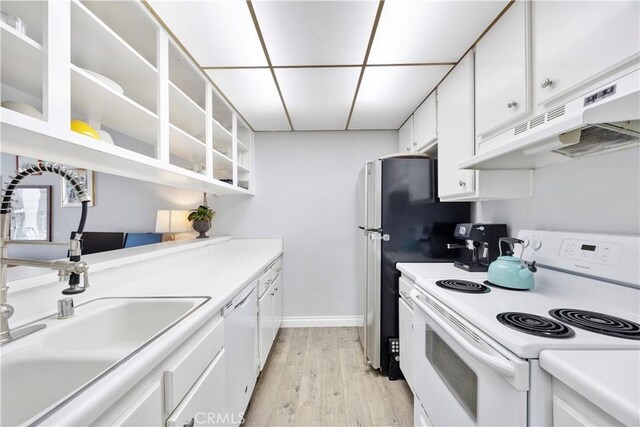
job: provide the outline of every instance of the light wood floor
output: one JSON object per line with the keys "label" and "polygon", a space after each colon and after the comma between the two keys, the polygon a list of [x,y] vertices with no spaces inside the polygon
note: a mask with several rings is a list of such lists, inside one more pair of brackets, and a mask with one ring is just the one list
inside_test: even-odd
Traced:
{"label": "light wood floor", "polygon": [[357,328],[294,328],[280,330],[266,365],[259,378],[245,418],[245,426],[367,426],[371,425],[386,426],[413,426],[413,407],[411,391],[404,380],[390,381],[378,372],[363,364],[363,352],[357,336]]}

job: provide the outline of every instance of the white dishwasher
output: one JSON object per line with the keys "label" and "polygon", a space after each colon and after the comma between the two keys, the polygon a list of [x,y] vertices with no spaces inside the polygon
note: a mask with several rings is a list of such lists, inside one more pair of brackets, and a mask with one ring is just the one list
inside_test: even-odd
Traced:
{"label": "white dishwasher", "polygon": [[233,300],[226,304],[223,310],[223,315],[225,319],[225,331],[226,371],[227,375],[226,380],[227,408],[229,425],[239,425],[242,420],[256,382],[258,370],[257,365],[257,295],[256,287],[257,281],[254,281],[240,292]]}

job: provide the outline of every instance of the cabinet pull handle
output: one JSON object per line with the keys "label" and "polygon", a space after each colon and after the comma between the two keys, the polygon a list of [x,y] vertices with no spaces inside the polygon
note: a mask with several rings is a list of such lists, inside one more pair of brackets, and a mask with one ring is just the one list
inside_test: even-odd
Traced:
{"label": "cabinet pull handle", "polygon": [[461,180],[459,182],[459,186],[462,187],[466,186],[466,182],[465,182]]}
{"label": "cabinet pull handle", "polygon": [[541,83],[540,86],[542,89],[546,88],[552,85],[553,81],[551,79],[547,77],[548,78],[544,78]]}
{"label": "cabinet pull handle", "polygon": [[185,422],[184,421],[183,427],[193,427],[195,424],[195,419],[192,417],[189,421]]}
{"label": "cabinet pull handle", "polygon": [[513,100],[510,100],[507,105],[508,109],[511,109],[516,108],[518,104],[517,101]]}

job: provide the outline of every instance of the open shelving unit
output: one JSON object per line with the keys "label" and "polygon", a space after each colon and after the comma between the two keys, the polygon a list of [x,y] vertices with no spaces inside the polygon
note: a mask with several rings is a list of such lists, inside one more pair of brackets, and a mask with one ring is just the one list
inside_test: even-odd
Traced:
{"label": "open shelving unit", "polygon": [[43,2],[1,1],[0,10],[10,15],[19,17],[23,22],[26,28],[25,35],[4,22],[0,22],[0,45],[2,88],[2,101],[14,101],[27,103],[43,113],[43,63],[46,51],[42,44],[42,23],[46,13]]}
{"label": "open shelving unit", "polygon": [[[4,23],[0,23],[2,58],[2,98],[28,103],[45,113],[42,121],[4,108],[0,110],[0,131],[2,135],[2,151],[175,187],[220,194],[253,194],[251,169],[253,134],[202,72],[140,1],[75,0],[29,1],[2,0],[1,10],[19,17],[26,23],[28,33],[22,34]],[[114,140],[112,144],[70,131],[70,119],[84,120],[96,129],[108,131]]]}

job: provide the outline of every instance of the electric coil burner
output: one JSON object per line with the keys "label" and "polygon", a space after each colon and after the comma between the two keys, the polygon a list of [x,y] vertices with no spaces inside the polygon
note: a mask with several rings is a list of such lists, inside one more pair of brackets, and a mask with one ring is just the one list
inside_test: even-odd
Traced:
{"label": "electric coil burner", "polygon": [[490,288],[482,284],[477,283],[463,280],[451,279],[447,279],[445,280],[440,280],[436,281],[436,285],[442,288],[458,292],[467,293],[474,293],[478,294],[490,292]]}
{"label": "electric coil burner", "polygon": [[552,317],[575,327],[604,335],[627,339],[640,340],[640,325],[636,323],[620,318],[601,313],[574,309],[561,308],[548,311]]}
{"label": "electric coil burner", "polygon": [[569,338],[575,335],[572,329],[565,325],[552,319],[527,313],[515,312],[502,312],[495,317],[504,325],[518,331],[537,336],[552,338]]}

